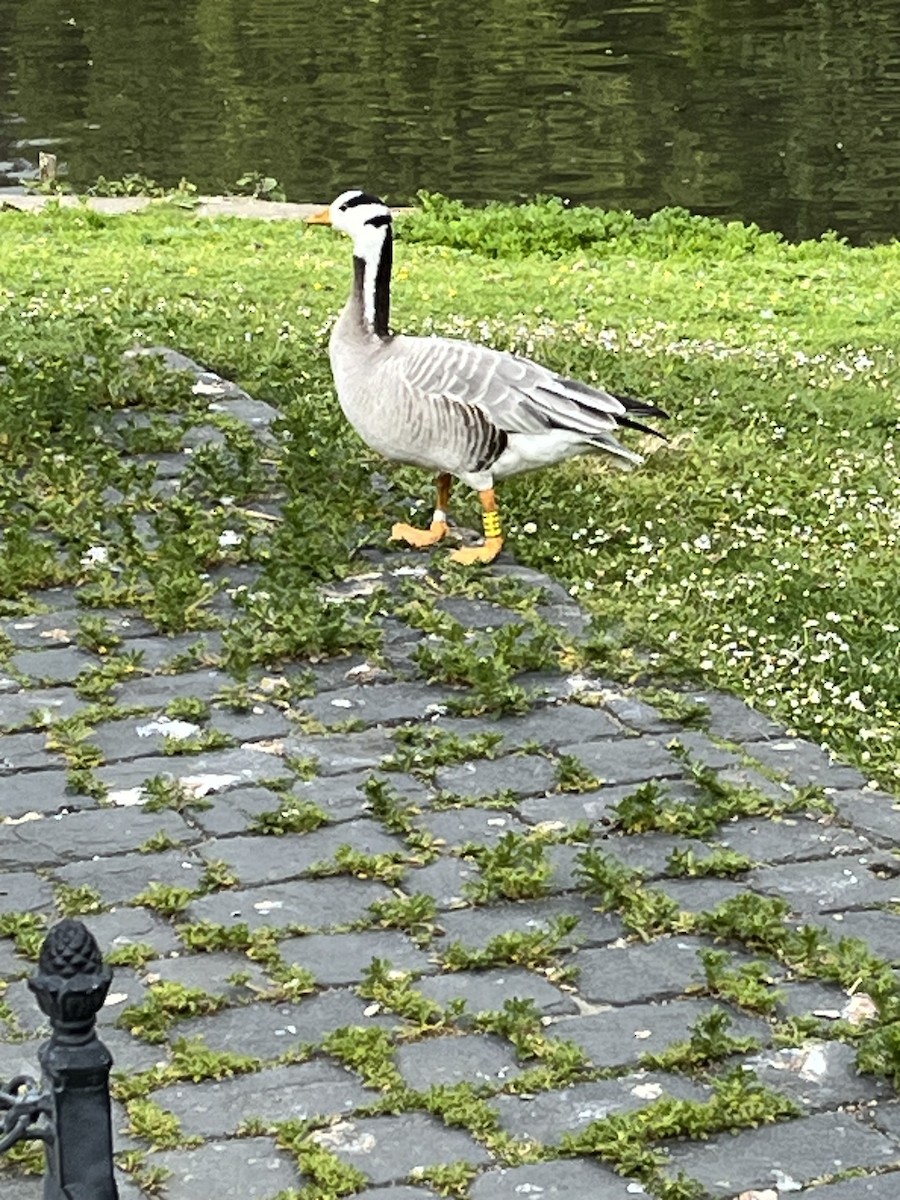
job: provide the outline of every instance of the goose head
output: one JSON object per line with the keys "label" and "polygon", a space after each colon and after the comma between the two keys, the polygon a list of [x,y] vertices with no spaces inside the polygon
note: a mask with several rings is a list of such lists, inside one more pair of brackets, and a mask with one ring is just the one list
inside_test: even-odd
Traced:
{"label": "goose head", "polygon": [[359,189],[350,189],[340,194],[328,207],[313,214],[307,219],[307,223],[330,225],[350,236],[354,244],[354,254],[365,259],[375,258],[385,239],[385,231],[391,229],[392,219],[390,209],[378,198]]}

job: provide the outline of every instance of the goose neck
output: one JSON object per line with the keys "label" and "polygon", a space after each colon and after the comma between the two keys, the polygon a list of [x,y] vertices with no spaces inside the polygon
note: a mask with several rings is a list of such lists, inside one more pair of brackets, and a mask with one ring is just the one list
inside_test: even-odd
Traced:
{"label": "goose neck", "polygon": [[354,270],[353,301],[367,331],[383,338],[389,337],[390,293],[390,283],[392,263],[392,237],[390,227],[384,226],[383,235],[377,244],[369,244],[363,249],[357,248],[354,253]]}

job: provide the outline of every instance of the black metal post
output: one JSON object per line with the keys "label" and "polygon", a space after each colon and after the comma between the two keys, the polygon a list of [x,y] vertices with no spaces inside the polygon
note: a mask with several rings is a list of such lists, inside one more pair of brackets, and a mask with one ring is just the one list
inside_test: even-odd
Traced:
{"label": "black metal post", "polygon": [[68,918],[51,928],[43,944],[37,973],[27,981],[52,1026],[53,1035],[39,1050],[53,1134],[46,1139],[47,1167],[43,1200],[119,1200],[114,1176],[109,1081],[112,1057],[95,1032],[96,1015],[104,1003],[112,978],[112,969],[104,965],[95,939],[82,922]]}

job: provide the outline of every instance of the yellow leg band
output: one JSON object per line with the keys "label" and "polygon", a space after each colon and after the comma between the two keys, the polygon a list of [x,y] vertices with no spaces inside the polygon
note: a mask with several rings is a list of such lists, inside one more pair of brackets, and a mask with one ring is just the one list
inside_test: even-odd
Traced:
{"label": "yellow leg band", "polygon": [[486,538],[495,538],[501,536],[501,523],[499,511],[483,511],[483,524],[484,534]]}

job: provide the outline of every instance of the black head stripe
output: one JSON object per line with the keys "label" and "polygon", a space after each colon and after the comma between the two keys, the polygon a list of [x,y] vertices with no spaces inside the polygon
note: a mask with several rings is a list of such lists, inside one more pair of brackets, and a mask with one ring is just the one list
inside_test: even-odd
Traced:
{"label": "black head stripe", "polygon": [[360,192],[348,199],[345,203],[341,205],[341,210],[343,210],[365,204],[370,205],[381,205],[383,201],[372,195],[364,192]]}
{"label": "black head stripe", "polygon": [[370,218],[365,221],[365,226],[382,227],[386,225],[391,225],[392,221],[390,214],[386,213],[381,213]]}

